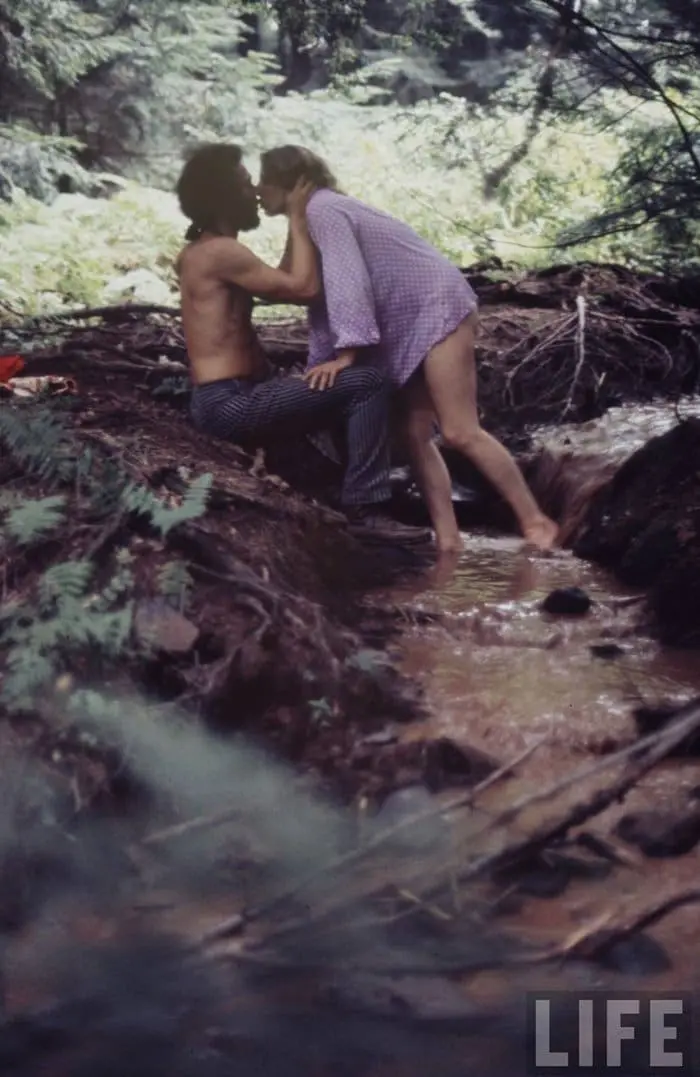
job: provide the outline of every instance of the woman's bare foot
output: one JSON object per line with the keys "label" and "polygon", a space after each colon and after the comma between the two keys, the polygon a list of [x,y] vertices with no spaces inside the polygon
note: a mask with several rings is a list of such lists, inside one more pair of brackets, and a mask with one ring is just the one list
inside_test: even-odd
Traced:
{"label": "woman's bare foot", "polygon": [[524,536],[527,543],[541,550],[548,550],[555,546],[559,535],[559,527],[555,522],[546,516],[543,515],[523,529]]}
{"label": "woman's bare foot", "polygon": [[429,586],[433,588],[439,588],[443,587],[450,582],[460,562],[464,547],[460,546],[460,551],[456,550],[448,553],[439,552],[435,563],[427,575],[426,580]]}
{"label": "woman's bare foot", "polygon": [[459,533],[453,538],[442,538],[436,534],[435,540],[437,552],[439,557],[447,557],[445,558],[457,557],[464,552],[464,545],[462,537]]}

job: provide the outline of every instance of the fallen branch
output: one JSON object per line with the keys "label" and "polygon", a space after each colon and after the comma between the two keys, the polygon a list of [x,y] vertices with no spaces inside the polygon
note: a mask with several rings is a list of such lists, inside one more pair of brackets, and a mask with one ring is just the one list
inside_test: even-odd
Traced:
{"label": "fallen branch", "polygon": [[616,920],[614,911],[605,912],[576,930],[561,944],[531,959],[535,963],[546,963],[563,959],[594,960],[603,954],[615,944],[645,929],[684,905],[700,903],[700,889],[692,888],[668,895],[633,913],[622,913]]}
{"label": "fallen branch", "polygon": [[[621,801],[629,790],[662,759],[666,757],[690,735],[700,729],[700,705],[695,705],[685,717],[677,719],[662,731],[644,738],[630,747],[612,755],[594,767],[584,769],[537,794],[522,799],[493,818],[482,832],[505,826],[513,822],[525,809],[552,799],[572,785],[622,761],[629,761],[642,754],[642,760],[610,787],[596,790],[589,799],[571,806],[562,816],[545,822],[532,833],[517,838],[498,852],[481,856],[465,870],[457,873],[457,881],[462,884],[531,857],[555,841],[563,837],[573,828],[598,815],[613,803]],[[431,885],[425,894],[430,895],[439,891],[445,880],[439,885]],[[448,863],[444,869],[454,875],[454,865]],[[470,842],[477,836],[472,834]]]}
{"label": "fallen branch", "polygon": [[65,311],[54,312],[44,315],[39,315],[27,320],[26,324],[29,328],[57,321],[86,320],[93,318],[100,318],[106,321],[116,321],[134,314],[144,315],[151,314],[163,314],[171,316],[180,316],[180,308],[157,304],[135,303],[105,306],[92,308],[82,308]]}

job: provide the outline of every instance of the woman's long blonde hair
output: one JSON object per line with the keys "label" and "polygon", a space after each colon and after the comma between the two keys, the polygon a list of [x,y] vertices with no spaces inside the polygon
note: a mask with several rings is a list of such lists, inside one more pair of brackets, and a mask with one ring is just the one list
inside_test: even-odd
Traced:
{"label": "woman's long blonde hair", "polygon": [[293,189],[298,180],[303,179],[311,181],[316,187],[330,189],[340,193],[336,179],[329,166],[322,158],[305,147],[294,145],[284,145],[264,152],[261,156],[261,181],[279,186],[288,191]]}

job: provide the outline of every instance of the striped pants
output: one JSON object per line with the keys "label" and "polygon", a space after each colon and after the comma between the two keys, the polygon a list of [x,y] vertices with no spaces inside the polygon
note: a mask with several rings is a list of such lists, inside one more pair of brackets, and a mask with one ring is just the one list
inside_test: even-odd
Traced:
{"label": "striped pants", "polygon": [[379,372],[369,367],[350,367],[341,371],[332,387],[321,390],[313,389],[298,376],[277,377],[261,382],[251,382],[245,379],[225,379],[193,387],[190,414],[197,429],[203,433],[237,442],[252,442],[257,438],[289,432],[291,436],[319,431],[342,416],[346,421],[347,464],[341,496],[344,505],[367,505],[389,500],[391,491],[389,479],[390,459],[388,416],[391,385]]}

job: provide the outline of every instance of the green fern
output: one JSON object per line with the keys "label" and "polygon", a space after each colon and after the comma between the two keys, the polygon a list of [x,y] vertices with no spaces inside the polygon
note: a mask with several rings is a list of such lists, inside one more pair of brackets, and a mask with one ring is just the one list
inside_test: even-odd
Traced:
{"label": "green fern", "polygon": [[86,464],[81,462],[81,447],[71,435],[59,414],[47,403],[38,404],[35,400],[28,406],[4,407],[0,412],[0,442],[26,474],[32,475],[50,485],[56,485],[73,479],[77,474],[84,473]]}
{"label": "green fern", "polygon": [[98,597],[101,608],[110,608],[123,599],[132,592],[134,584],[134,577],[131,567],[133,556],[128,548],[122,548],[116,552],[116,561],[117,567],[111,578]]}
{"label": "green fern", "polygon": [[54,676],[56,671],[52,659],[34,650],[15,648],[8,654],[0,695],[0,699],[11,711],[28,712],[32,707],[36,696]]}
{"label": "green fern", "polygon": [[[132,556],[127,548],[117,552],[113,573],[101,587],[96,583],[94,566],[87,560],[67,560],[49,567],[38,579],[33,597],[23,602],[5,603],[0,610],[0,648],[5,659],[0,698],[10,710],[30,710],[33,702],[62,672],[79,664],[90,676],[104,676],[104,664],[125,657],[141,646],[133,633],[134,614]],[[44,486],[69,484],[76,491],[79,509],[85,509],[91,524],[129,512],[144,516],[163,537],[174,527],[205,513],[212,475],[204,474],[191,483],[177,504],[169,505],[145,487],[133,483],[115,460],[84,450],[82,443],[73,437],[53,401],[33,402],[0,410],[0,442],[26,474],[40,480]],[[0,536],[5,544],[26,545],[48,534],[64,520],[68,502],[67,496],[57,494],[34,499],[3,496],[0,507],[4,515]],[[193,584],[185,565],[173,561],[158,574],[160,593],[183,610]]]}
{"label": "green fern", "polygon": [[116,659],[128,652],[131,645],[134,603],[125,597],[128,589],[123,556],[114,575],[102,590],[88,593],[94,568],[88,561],[68,561],[52,566],[38,579],[36,603],[6,605],[0,618],[0,644],[7,652],[0,699],[11,709],[25,710],[30,708],[38,692],[45,688],[72,659],[89,654],[95,659]]}
{"label": "green fern", "polygon": [[9,540],[19,546],[29,545],[53,532],[64,521],[65,496],[55,495],[39,499],[26,499],[8,513],[0,533],[5,540]]}
{"label": "green fern", "polygon": [[67,600],[75,600],[84,597],[86,589],[94,570],[90,562],[83,560],[61,562],[48,569],[39,580],[38,589],[38,599],[40,611],[47,612],[56,604],[64,606]]}
{"label": "green fern", "polygon": [[159,594],[163,597],[172,605],[182,613],[187,607],[193,585],[193,579],[185,563],[181,561],[176,560],[168,562],[160,569],[157,579],[157,586]]}
{"label": "green fern", "polygon": [[147,517],[153,526],[164,536],[174,527],[189,520],[202,516],[206,510],[207,501],[212,482],[212,475],[207,473],[192,481],[183,496],[181,504],[173,506],[168,506],[145,487],[131,483],[123,490],[121,498],[122,506],[128,511]]}

